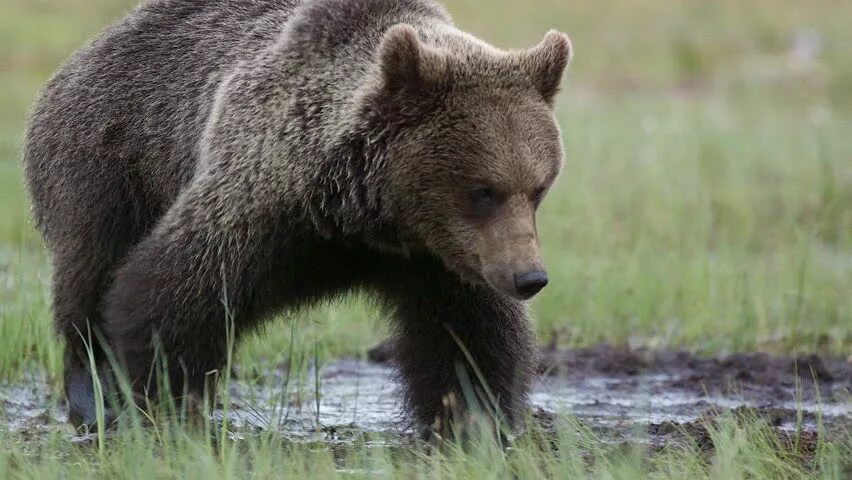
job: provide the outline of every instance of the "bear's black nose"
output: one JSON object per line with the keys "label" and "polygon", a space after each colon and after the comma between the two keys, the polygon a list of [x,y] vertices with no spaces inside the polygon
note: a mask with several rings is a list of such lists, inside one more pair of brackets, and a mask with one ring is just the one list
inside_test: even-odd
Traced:
{"label": "bear's black nose", "polygon": [[537,271],[514,276],[515,287],[518,293],[522,298],[527,299],[531,298],[544,288],[548,283],[548,278],[546,272],[542,271]]}

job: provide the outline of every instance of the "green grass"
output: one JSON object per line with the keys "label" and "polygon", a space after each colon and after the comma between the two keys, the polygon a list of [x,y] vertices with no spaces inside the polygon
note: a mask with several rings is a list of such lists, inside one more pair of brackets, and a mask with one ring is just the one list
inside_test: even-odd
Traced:
{"label": "green grass", "polygon": [[[535,431],[526,436],[510,451],[501,450],[494,442],[474,440],[466,448],[450,447],[438,453],[419,445],[404,447],[376,447],[376,438],[365,438],[333,450],[322,444],[291,443],[272,433],[239,440],[223,440],[204,428],[181,428],[167,422],[148,429],[129,427],[119,431],[104,450],[69,443],[63,434],[53,434],[43,442],[25,447],[13,445],[0,454],[0,475],[4,478],[137,478],[141,479],[320,478],[424,478],[447,479],[494,478],[538,479],[545,478],[650,479],[796,479],[801,478],[844,479],[844,460],[852,451],[849,447],[835,444],[821,446],[808,464],[801,464],[797,448],[783,445],[763,424],[751,420],[739,421],[729,418],[708,432],[718,447],[712,459],[696,445],[684,444],[648,458],[643,448],[632,445],[605,444],[583,425],[568,417],[560,419],[554,436]],[[559,449],[551,448],[550,441],[559,444]]]}
{"label": "green grass", "polygon": [[[448,3],[459,25],[505,47],[533,45],[550,26],[571,33],[578,54],[558,108],[569,158],[563,175],[543,206],[539,223],[551,284],[533,304],[542,341],[555,332],[564,345],[579,346],[604,342],[684,348],[710,354],[751,350],[819,352],[846,356],[852,352],[852,124],[852,34],[847,30],[852,4],[840,0],[683,2],[644,0],[589,2],[496,0],[455,0]],[[771,478],[841,478],[848,469],[852,444],[826,443],[808,471],[772,443],[760,426],[723,422],[717,432],[717,452],[708,460],[686,446],[649,457],[637,451],[611,448],[571,424],[560,430],[558,454],[527,441],[507,455],[486,445],[469,454],[425,455],[351,446],[339,452],[320,445],[294,446],[272,436],[229,444],[223,453],[178,427],[167,440],[134,430],[120,433],[103,455],[69,443],[61,433],[34,443],[3,433],[0,478],[58,476],[223,478],[288,474],[322,476],[339,468],[379,470],[404,477],[536,477],[543,472],[573,478],[583,471],[596,478]],[[69,53],[132,4],[125,0],[7,0],[0,8],[0,379],[16,380],[24,370],[43,369],[57,386],[62,348],[51,336],[49,300],[50,265],[30,221],[19,161],[26,114],[38,88]],[[294,318],[300,337],[319,344],[322,358],[361,354],[387,334],[384,320],[357,298]],[[236,361],[250,368],[279,363],[288,357],[290,324],[280,319],[240,348]],[[803,31],[819,32],[822,50],[813,60],[795,62],[788,53],[794,38]]]}

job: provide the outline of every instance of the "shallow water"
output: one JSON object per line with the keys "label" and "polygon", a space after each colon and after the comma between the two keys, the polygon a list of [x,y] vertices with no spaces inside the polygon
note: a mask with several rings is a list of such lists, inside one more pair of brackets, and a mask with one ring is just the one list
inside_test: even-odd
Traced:
{"label": "shallow water", "polygon": [[[852,402],[817,403],[797,400],[793,394],[788,398],[773,398],[758,402],[731,395],[697,395],[692,392],[668,388],[676,377],[658,374],[634,376],[629,379],[600,376],[580,379],[551,377],[538,378],[530,399],[533,407],[546,412],[567,413],[594,424],[609,426],[635,422],[651,424],[668,422],[683,423],[697,420],[707,413],[746,407],[801,411],[806,418],[820,414],[827,419],[852,419]],[[391,368],[357,360],[343,360],[326,365],[321,371],[319,416],[316,407],[313,382],[306,384],[303,389],[310,396],[297,405],[291,405],[282,412],[271,407],[280,395],[280,389],[250,387],[237,381],[231,390],[233,404],[232,419],[259,428],[269,428],[276,417],[287,427],[302,425],[311,431],[316,429],[318,417],[320,427],[339,426],[352,426],[364,431],[384,431],[405,430],[394,372]]]}
{"label": "shallow water", "polygon": [[[541,416],[568,412],[593,429],[607,433],[615,439],[624,439],[637,432],[636,426],[685,425],[725,411],[751,407],[770,414],[774,426],[781,430],[817,430],[817,418],[821,418],[823,424],[852,428],[852,403],[846,378],[828,387],[832,390],[823,401],[804,400],[801,392],[773,389],[774,395],[757,398],[753,394],[745,395],[726,393],[696,393],[695,388],[673,388],[672,384],[682,384],[689,379],[666,373],[646,373],[627,376],[619,373],[613,375],[567,376],[547,376],[537,379],[530,401]],[[230,385],[228,405],[213,412],[214,419],[221,421],[227,416],[237,435],[271,429],[295,441],[346,442],[369,433],[380,433],[387,437],[409,438],[413,430],[403,416],[397,383],[392,368],[381,364],[349,359],[328,363],[320,369],[319,389],[314,385],[314,372],[310,371],[298,382],[294,381],[285,389],[286,372],[270,371],[261,384],[236,380]],[[0,384],[0,403],[6,428],[12,431],[36,434],[66,427],[63,406],[50,407],[49,388],[38,376],[32,375],[20,384]],[[69,430],[71,440],[84,440],[86,437],[74,437]]]}

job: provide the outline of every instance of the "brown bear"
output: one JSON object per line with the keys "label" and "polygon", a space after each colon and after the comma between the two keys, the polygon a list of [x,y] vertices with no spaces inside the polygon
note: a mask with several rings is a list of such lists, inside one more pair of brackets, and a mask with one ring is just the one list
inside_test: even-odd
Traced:
{"label": "brown bear", "polygon": [[[539,253],[535,213],[561,169],[564,152],[552,105],[573,50],[566,35],[552,31],[533,49],[504,52],[456,28],[445,10],[431,0],[149,0],[72,57],[45,87],[31,117],[25,153],[26,174],[36,221],[52,254],[54,316],[66,344],[65,387],[73,424],[93,424],[95,405],[84,338],[101,334],[118,359],[139,399],[154,397],[159,380],[176,392],[199,395],[207,385],[208,373],[224,366],[229,320],[238,340],[279,310],[301,307],[350,292],[365,292],[393,313],[396,336],[396,360],[413,417],[425,426],[444,416],[447,396],[462,398],[460,372],[472,382],[484,381],[506,421],[515,423],[523,412],[534,363],[533,339],[524,302],[548,283]],[[102,346],[93,351],[102,371],[109,371]],[[153,367],[157,355],[164,355],[167,377]]]}

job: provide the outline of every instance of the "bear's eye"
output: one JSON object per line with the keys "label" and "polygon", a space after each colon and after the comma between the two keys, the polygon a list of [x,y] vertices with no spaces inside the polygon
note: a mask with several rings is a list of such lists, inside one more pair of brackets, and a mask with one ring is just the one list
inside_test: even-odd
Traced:
{"label": "bear's eye", "polygon": [[500,205],[502,195],[496,189],[489,187],[480,187],[469,192],[469,201],[474,215],[480,217],[486,217],[494,213]]}
{"label": "bear's eye", "polygon": [[479,201],[493,201],[495,198],[495,189],[486,187],[484,188],[479,188],[474,190],[472,194],[474,198],[474,200]]}

